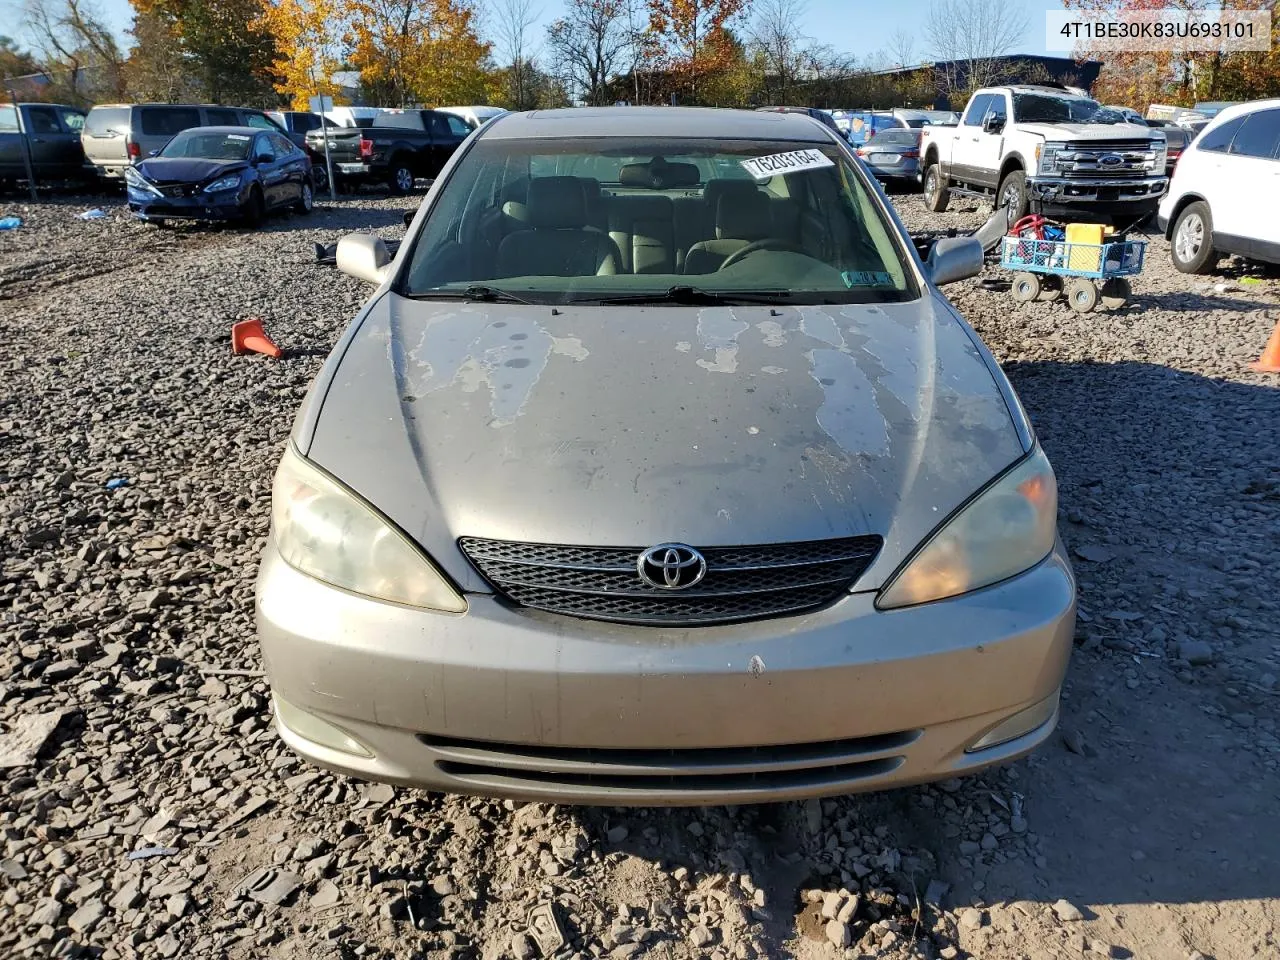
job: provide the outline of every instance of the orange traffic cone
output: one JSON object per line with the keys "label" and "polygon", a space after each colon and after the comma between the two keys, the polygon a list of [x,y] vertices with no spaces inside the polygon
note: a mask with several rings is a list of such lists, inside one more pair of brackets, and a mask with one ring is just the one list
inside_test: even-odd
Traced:
{"label": "orange traffic cone", "polygon": [[238,355],[250,352],[257,352],[279,359],[282,355],[282,351],[266,334],[259,319],[251,318],[234,324],[232,330],[232,353]]}
{"label": "orange traffic cone", "polygon": [[1280,373],[1280,321],[1278,321],[1258,361],[1249,365],[1250,369],[1256,372],[1269,373]]}

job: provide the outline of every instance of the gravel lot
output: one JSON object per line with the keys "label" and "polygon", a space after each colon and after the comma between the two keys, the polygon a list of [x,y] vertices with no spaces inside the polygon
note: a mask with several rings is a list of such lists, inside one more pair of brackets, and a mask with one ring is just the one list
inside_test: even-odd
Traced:
{"label": "gravel lot", "polygon": [[[969,280],[946,289],[1010,372],[1060,476],[1062,533],[1077,557],[1082,609],[1060,736],[1030,759],[979,778],[884,794],[769,807],[669,811],[559,808],[445,797],[338,778],[300,763],[274,737],[253,636],[252,587],[268,517],[270,476],[305,388],[368,288],[314,263],[312,245],[364,227],[398,237],[404,202],[363,197],[271,222],[261,233],[201,227],[154,228],[130,222],[118,200],[74,199],[2,206],[26,222],[0,239],[0,763],[0,956],[215,957],[412,957],[976,957],[998,960],[1131,956],[1167,960],[1277,957],[1280,893],[1280,743],[1277,726],[1280,691],[1280,377],[1247,372],[1280,316],[1280,278],[1231,269],[1211,282],[1176,274],[1158,237],[1127,309],[1081,317],[1054,303],[1022,306]],[[231,357],[231,323],[259,315],[287,358]],[[978,211],[930,218],[915,196],[894,198],[911,226],[977,225]],[[18,735],[44,721],[53,729],[32,763]],[[108,210],[103,221],[75,219],[89,205]]]}

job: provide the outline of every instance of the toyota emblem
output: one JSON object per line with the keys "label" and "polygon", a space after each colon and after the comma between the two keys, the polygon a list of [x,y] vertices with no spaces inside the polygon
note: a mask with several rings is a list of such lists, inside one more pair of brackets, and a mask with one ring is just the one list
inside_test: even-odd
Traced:
{"label": "toyota emblem", "polygon": [[692,587],[701,581],[707,572],[707,562],[698,550],[682,543],[662,543],[647,549],[638,557],[637,568],[641,580],[653,587],[665,590],[677,590]]}

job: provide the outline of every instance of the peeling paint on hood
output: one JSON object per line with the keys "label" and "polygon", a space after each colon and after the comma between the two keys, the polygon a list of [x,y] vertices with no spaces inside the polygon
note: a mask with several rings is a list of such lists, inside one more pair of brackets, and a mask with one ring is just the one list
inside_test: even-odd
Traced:
{"label": "peeling paint on hood", "polygon": [[963,326],[942,301],[807,307],[561,306],[416,302],[386,293],[370,307],[360,332],[349,341],[322,401],[308,455],[383,511],[463,584],[486,589],[454,546],[461,535],[568,544],[644,546],[671,540],[706,546],[794,541],[875,533],[885,537],[885,547],[861,583],[869,589],[892,571],[938,522],[1024,452],[997,378]]}

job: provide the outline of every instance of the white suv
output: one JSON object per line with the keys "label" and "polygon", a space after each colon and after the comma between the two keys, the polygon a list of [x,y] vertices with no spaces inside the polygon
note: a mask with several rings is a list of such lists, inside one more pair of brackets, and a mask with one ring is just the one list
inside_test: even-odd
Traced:
{"label": "white suv", "polygon": [[1280,264],[1280,98],[1237,105],[1220,112],[1178,158],[1169,189],[1159,207],[1157,223],[1171,242],[1173,264],[1184,273],[1210,273],[1221,256],[1229,254]]}

